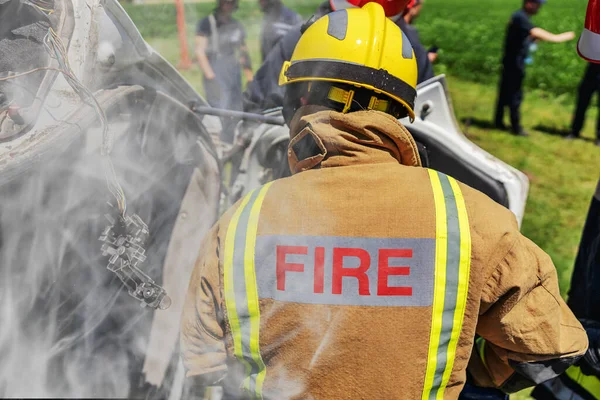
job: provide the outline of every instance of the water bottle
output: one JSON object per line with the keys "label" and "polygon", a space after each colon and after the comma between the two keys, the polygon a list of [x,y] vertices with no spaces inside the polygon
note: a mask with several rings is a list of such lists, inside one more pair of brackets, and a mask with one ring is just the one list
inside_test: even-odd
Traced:
{"label": "water bottle", "polygon": [[536,43],[534,42],[533,42],[529,44],[529,46],[528,53],[526,58],[525,61],[526,64],[529,65],[533,63],[533,58],[532,53],[533,53],[538,50],[536,49],[538,48]]}

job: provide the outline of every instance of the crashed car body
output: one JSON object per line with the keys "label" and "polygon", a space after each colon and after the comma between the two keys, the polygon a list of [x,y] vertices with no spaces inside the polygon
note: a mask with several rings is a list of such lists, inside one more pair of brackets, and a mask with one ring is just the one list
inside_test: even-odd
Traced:
{"label": "crashed car body", "polygon": [[[286,126],[260,125],[250,133],[232,188],[222,188],[219,135],[219,118],[191,111],[189,104],[208,105],[170,64],[145,43],[133,23],[116,0],[0,0],[0,191],[3,199],[0,211],[1,258],[0,307],[2,363],[0,367],[0,397],[145,397],[151,392],[158,398],[180,398],[184,371],[177,352],[179,319],[191,271],[202,239],[223,208],[262,183],[286,174],[283,159],[289,135]],[[525,176],[471,144],[458,130],[442,76],[419,87],[418,120],[407,126],[427,151],[430,165],[483,191],[522,218],[528,186]],[[120,242],[116,221],[131,221],[138,232]],[[167,309],[158,309],[162,303],[145,285],[167,293],[171,304]],[[125,258],[135,243],[135,260]]]}
{"label": "crashed car body", "polygon": [[[217,153],[207,128],[219,126],[189,111],[188,101],[206,104],[177,71],[145,43],[134,25],[117,1],[38,1],[0,0],[0,123],[1,261],[0,306],[2,364],[0,368],[0,397],[137,397],[151,386],[168,387],[183,372],[177,358],[178,323],[188,281],[202,237],[217,219],[221,181]],[[109,253],[129,249],[129,242],[118,248],[107,246],[117,203],[127,217],[138,216],[147,227],[147,239],[139,242],[137,269],[117,267]],[[152,284],[166,291],[172,303],[168,309],[154,311],[141,285]]]}

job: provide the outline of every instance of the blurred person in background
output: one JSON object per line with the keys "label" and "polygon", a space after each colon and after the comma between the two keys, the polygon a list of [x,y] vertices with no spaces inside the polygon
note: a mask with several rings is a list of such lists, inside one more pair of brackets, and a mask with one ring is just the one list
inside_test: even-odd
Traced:
{"label": "blurred person in background", "polygon": [[418,70],[418,81],[419,83],[434,77],[433,65],[432,64],[437,58],[437,52],[428,52],[421,43],[417,29],[412,25],[420,14],[424,0],[412,0],[405,9],[401,18],[396,18],[396,22],[407,37],[412,45],[414,51],[417,58]]}
{"label": "blurred person in background", "polygon": [[[282,106],[284,91],[278,84],[279,73],[284,62],[290,59],[294,49],[302,33],[303,26],[307,27],[310,23],[298,24],[283,37],[268,54],[262,65],[256,73],[255,79],[248,85],[243,95],[244,111],[249,112],[260,112]],[[315,20],[334,11],[356,7],[353,3],[364,4],[371,0],[327,0],[319,5],[314,16]],[[399,23],[404,23],[402,17],[404,8],[408,0],[375,0],[386,8],[386,16],[395,22],[402,29]],[[417,58],[419,69],[418,84],[434,75],[433,70],[421,72],[421,68],[431,68],[431,64],[427,58],[427,52],[423,46],[413,47]],[[412,44],[409,34],[405,32]]]}
{"label": "blurred person in background", "polygon": [[[600,65],[595,63],[588,63],[584,76],[579,86],[576,109],[573,120],[570,134],[565,139],[575,139],[579,137],[584,124],[586,111],[595,92],[600,92]],[[600,146],[600,113],[599,111],[596,129],[596,146]]]}
{"label": "blurred person in background", "polygon": [[[263,63],[257,71],[255,78],[247,87],[243,95],[243,109],[247,112],[261,112],[270,109],[282,106],[284,89],[278,85],[279,74],[284,61],[289,60],[298,41],[302,33],[302,28],[303,24],[299,23],[278,41],[275,45],[266,55],[263,59]],[[333,11],[329,0],[326,0],[318,6],[313,17],[317,19]]]}
{"label": "blurred person in background", "polygon": [[264,15],[261,37],[261,62],[265,60],[268,53],[276,45],[278,41],[294,27],[302,22],[300,15],[290,9],[283,4],[281,0],[259,0],[259,5]]}
{"label": "blurred person in background", "polygon": [[529,136],[521,125],[520,108],[523,96],[522,86],[525,75],[526,64],[532,64],[532,59],[530,53],[536,50],[535,44],[538,40],[556,43],[572,40],[575,36],[573,32],[567,32],[559,34],[554,34],[536,26],[531,22],[530,17],[537,14],[542,4],[546,3],[546,0],[524,0],[523,7],[512,15],[506,31],[502,71],[495,115],[495,128],[506,130],[503,120],[505,106],[510,108],[511,129],[514,135]]}
{"label": "blurred person in background", "polygon": [[[253,77],[251,62],[245,42],[246,34],[242,24],[231,16],[238,6],[238,0],[218,0],[216,9],[208,16],[198,22],[195,50],[198,61],[204,77],[204,86],[206,99],[210,105],[214,107],[242,111],[242,87],[241,70],[243,69],[247,80],[251,81]],[[234,131],[236,120],[229,118],[223,118],[223,128],[221,140],[228,143],[233,142]]]}

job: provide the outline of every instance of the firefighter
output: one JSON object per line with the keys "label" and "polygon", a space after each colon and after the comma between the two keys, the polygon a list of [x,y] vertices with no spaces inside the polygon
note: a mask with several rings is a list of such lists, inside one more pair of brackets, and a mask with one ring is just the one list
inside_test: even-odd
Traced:
{"label": "firefighter", "polygon": [[534,398],[542,400],[561,400],[600,399],[600,299],[597,288],[600,287],[600,274],[598,274],[600,267],[600,181],[599,179],[588,213],[571,281],[568,304],[585,328],[589,338],[589,348],[587,353],[576,365],[569,368],[566,373],[557,378],[537,387],[532,394]]}
{"label": "firefighter", "polygon": [[[568,303],[574,313],[581,321],[587,332],[589,340],[589,348],[584,357],[575,365],[570,367],[566,373],[552,380],[547,381],[537,387],[531,394],[535,399],[544,400],[600,400],[600,298],[597,293],[600,286],[600,211],[600,178],[587,215],[571,281]],[[589,62],[586,78],[580,87],[580,96],[586,80],[594,88],[593,75],[597,73],[600,61],[600,27],[598,23],[600,19],[600,2],[596,0],[589,0],[586,14],[585,27],[578,41],[578,52],[581,57]],[[581,105],[578,99],[578,112]]]}
{"label": "firefighter", "polygon": [[[414,140],[397,118],[414,116],[417,75],[416,59],[410,44],[378,3],[369,3],[360,8],[337,11],[319,19],[304,32],[290,59],[281,67],[280,82],[286,86],[283,114],[290,128],[289,161],[293,176],[272,182],[252,192],[223,215],[206,237],[191,279],[182,319],[181,343],[188,390],[199,395],[206,386],[222,384],[227,398],[409,399],[458,398],[470,363],[475,383],[512,392],[556,376],[581,357],[587,349],[586,333],[560,297],[556,272],[550,257],[520,233],[513,214],[482,194],[439,172],[422,168]],[[476,334],[478,350],[471,356]]]}

